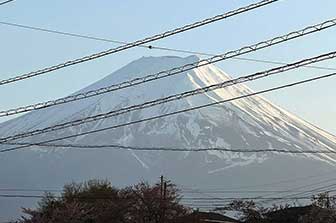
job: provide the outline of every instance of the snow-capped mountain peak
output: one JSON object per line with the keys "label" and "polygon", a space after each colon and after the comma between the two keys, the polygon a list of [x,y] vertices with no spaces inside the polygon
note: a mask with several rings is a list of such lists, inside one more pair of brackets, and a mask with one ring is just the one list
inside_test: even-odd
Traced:
{"label": "snow-capped mountain peak", "polygon": [[[80,137],[68,140],[67,142],[94,144],[99,140],[100,144],[116,144],[138,146],[147,146],[199,148],[217,147],[247,149],[265,149],[269,148],[295,150],[312,150],[327,149],[334,150],[336,145],[335,137],[319,129],[259,96],[254,96],[199,110],[118,129]],[[55,124],[103,113],[119,108],[141,103],[163,97],[230,80],[230,76],[214,65],[208,65],[169,77],[87,99],[74,102],[33,112],[0,125],[0,135],[5,136],[25,131],[47,127]],[[240,84],[199,95],[119,116],[58,131],[55,135],[65,135],[88,131],[143,118],[209,103],[243,95],[253,92],[248,88]],[[81,90],[83,92],[105,87],[173,68],[200,61],[197,56],[184,57],[165,56],[163,57],[144,57],[132,62],[101,80]],[[244,164],[268,158],[263,155],[252,154],[246,155],[209,151],[206,156],[207,163],[222,160],[226,162],[225,167],[239,163]],[[308,157],[332,163],[336,162],[336,157],[330,154],[315,154]],[[145,152],[137,156],[137,160],[148,167],[153,162]],[[27,139],[36,141],[54,136],[53,132]],[[188,154],[183,156],[186,160]]]}

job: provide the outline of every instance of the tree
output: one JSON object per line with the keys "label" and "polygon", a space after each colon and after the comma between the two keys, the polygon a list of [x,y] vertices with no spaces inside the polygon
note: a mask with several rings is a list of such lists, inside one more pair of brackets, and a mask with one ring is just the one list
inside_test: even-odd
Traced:
{"label": "tree", "polygon": [[230,204],[223,208],[219,208],[216,210],[225,212],[226,211],[233,211],[237,212],[237,216],[242,222],[251,223],[262,223],[266,222],[265,215],[266,214],[268,209],[266,209],[262,207],[257,206],[255,202],[252,200],[248,201],[240,200],[234,200],[234,201],[230,203]]}
{"label": "tree", "polygon": [[187,213],[188,209],[179,204],[180,198],[176,186],[168,182],[167,186],[165,200],[161,195],[161,186],[158,184],[152,186],[147,183],[143,182],[133,186],[120,189],[114,187],[107,181],[92,180],[80,184],[72,183],[64,186],[63,193],[58,197],[51,194],[46,194],[42,200],[38,204],[38,209],[23,209],[23,213],[29,217],[23,217],[17,222],[22,223],[92,223],[158,223],[164,219],[166,223],[172,221],[176,218],[182,216]]}
{"label": "tree", "polygon": [[332,223],[336,222],[336,199],[334,196],[330,196],[328,192],[325,192],[312,197],[312,203],[310,212],[304,216],[302,218],[300,223]]}
{"label": "tree", "polygon": [[132,207],[132,216],[138,216],[135,222],[140,223],[144,222],[153,223],[158,223],[163,221],[166,222],[170,222],[177,218],[185,215],[189,210],[183,206],[179,204],[181,198],[175,185],[170,182],[167,182],[166,193],[165,199],[161,193],[162,191],[160,183],[153,186],[151,186],[147,183],[142,182],[132,187],[127,188],[126,190],[130,196],[133,196],[132,201],[134,201],[134,205]]}

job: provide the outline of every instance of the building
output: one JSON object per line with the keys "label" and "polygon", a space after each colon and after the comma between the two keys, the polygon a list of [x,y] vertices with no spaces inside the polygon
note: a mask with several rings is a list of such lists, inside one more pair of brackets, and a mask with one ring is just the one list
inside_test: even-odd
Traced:
{"label": "building", "polygon": [[198,212],[196,211],[192,213],[179,219],[178,218],[178,223],[239,223],[241,222],[237,220],[218,213],[210,212]]}

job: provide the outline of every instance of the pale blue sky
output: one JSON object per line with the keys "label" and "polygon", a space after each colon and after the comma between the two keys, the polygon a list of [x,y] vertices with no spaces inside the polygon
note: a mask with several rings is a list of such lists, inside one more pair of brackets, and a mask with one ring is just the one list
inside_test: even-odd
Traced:
{"label": "pale blue sky", "polygon": [[[164,1],[150,0],[142,1],[128,0],[118,1],[96,0],[59,0],[55,1],[37,0],[17,0],[6,5],[0,6],[0,21],[12,22],[89,35],[127,41],[135,40],[246,5],[256,1],[246,0],[214,0],[210,1],[192,0],[176,0]],[[156,45],[186,49],[211,53],[220,53],[253,43],[327,20],[335,17],[336,0],[283,0],[269,6],[201,28],[157,42]],[[20,29],[0,25],[0,80],[26,72],[107,49],[117,45]],[[106,57],[102,59],[65,69],[32,79],[0,87],[0,110],[65,96],[100,79],[129,62],[142,56],[151,56],[169,55],[188,56],[182,54],[137,48]],[[336,78],[335,78],[265,95],[266,98],[312,123],[336,135],[336,114],[335,91]],[[335,50],[336,27],[328,30],[251,54],[245,57],[289,62]],[[249,84],[252,89],[256,90],[329,72],[305,68],[268,79]],[[226,72],[235,77],[272,67],[272,65],[234,60],[230,60],[217,64]],[[335,60],[317,64],[336,68]],[[3,117],[0,122],[7,120]]]}

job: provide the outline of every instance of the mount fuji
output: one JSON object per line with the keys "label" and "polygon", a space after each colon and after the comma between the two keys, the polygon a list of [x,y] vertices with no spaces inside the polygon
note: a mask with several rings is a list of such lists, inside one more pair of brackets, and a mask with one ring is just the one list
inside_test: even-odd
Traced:
{"label": "mount fuji", "polygon": [[[334,169],[336,165],[336,154],[297,154],[283,155],[272,153],[234,153],[217,151],[197,152],[147,151],[139,151],[115,149],[81,149],[33,147],[28,149],[0,154],[0,187],[60,187],[66,182],[86,180],[92,178],[108,178],[118,185],[133,183],[140,179],[153,180],[163,174],[182,185],[213,186],[224,188],[267,182],[281,178],[287,178]],[[126,146],[151,147],[196,148],[222,147],[236,149],[284,149],[292,151],[329,150],[336,150],[336,137],[277,106],[260,96],[254,96],[206,108],[120,128],[60,141],[65,144],[72,143],[87,145],[115,144]],[[229,80],[230,76],[214,65],[208,65],[170,77],[90,98],[35,111],[0,124],[0,138],[102,113],[166,96]],[[254,92],[244,85],[240,84],[199,95],[114,117],[24,139],[16,142],[37,142],[52,138],[75,134],[150,117],[234,97]],[[83,92],[96,89],[172,68],[199,61],[199,57],[191,56],[185,58],[169,56],[162,57],[144,57],[132,62],[101,80],[81,90]],[[8,205],[0,201],[0,209]],[[8,148],[8,145],[1,145],[0,149]]]}

